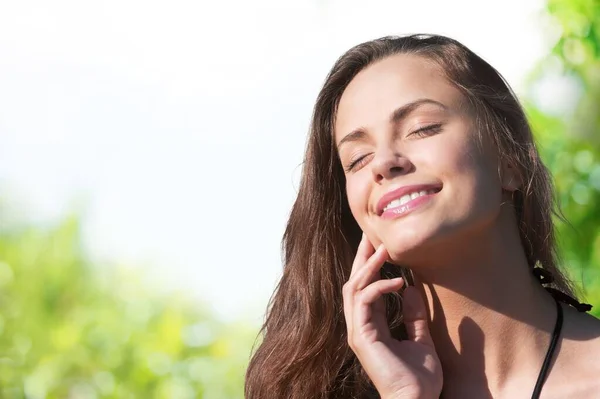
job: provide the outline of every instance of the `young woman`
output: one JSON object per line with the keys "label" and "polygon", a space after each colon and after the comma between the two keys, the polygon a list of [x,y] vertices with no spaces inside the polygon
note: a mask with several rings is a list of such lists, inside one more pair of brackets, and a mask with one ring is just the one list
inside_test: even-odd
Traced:
{"label": "young woman", "polygon": [[335,63],[316,102],[299,192],[284,235],[285,265],[283,276],[271,302],[263,331],[263,340],[249,364],[246,382],[246,398],[512,398],[600,398],[600,321],[584,313],[590,307],[574,300],[572,286],[558,268],[552,219],[553,201],[551,178],[541,162],[525,114],[509,86],[495,69],[457,41],[442,36],[415,35],[379,39],[353,47]]}

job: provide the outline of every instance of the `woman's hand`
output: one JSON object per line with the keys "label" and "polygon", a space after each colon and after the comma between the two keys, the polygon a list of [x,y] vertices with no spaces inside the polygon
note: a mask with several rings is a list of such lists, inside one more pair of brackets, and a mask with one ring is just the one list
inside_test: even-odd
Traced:
{"label": "woman's hand", "polygon": [[425,303],[416,288],[407,286],[403,298],[403,311],[404,321],[408,334],[408,340],[400,341],[392,337],[387,321],[383,294],[399,290],[404,284],[402,277],[383,281],[379,277],[379,271],[389,255],[382,244],[376,251],[364,233],[353,264],[350,278],[343,287],[344,310],[348,333],[348,343],[376,388],[382,399],[419,399],[439,398],[443,384],[442,369],[428,327]]}

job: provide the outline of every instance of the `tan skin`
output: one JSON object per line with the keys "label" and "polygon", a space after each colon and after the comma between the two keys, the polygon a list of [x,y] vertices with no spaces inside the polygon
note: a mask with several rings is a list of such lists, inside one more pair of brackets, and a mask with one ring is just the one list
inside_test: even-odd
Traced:
{"label": "tan skin", "polygon": [[[356,76],[343,93],[336,118],[335,137],[342,164],[346,171],[346,188],[351,211],[365,234],[359,248],[349,281],[344,286],[344,309],[351,347],[383,398],[530,398],[547,349],[556,319],[555,302],[530,274],[518,233],[515,213],[510,201],[512,192],[522,185],[513,168],[502,161],[487,134],[480,145],[473,127],[473,117],[466,108],[461,93],[447,81],[432,62],[414,55],[394,55],[371,65]],[[541,396],[545,399],[597,397],[600,387],[600,320],[563,305],[565,316],[562,339]],[[406,290],[404,314],[410,340],[399,342],[391,337],[383,309],[382,294],[402,288],[403,280],[378,280],[378,270],[386,260],[411,267],[420,283]],[[411,212],[391,219],[381,218],[376,206],[383,195],[396,188],[427,183],[442,188]],[[398,118],[397,108],[424,98],[435,102],[422,102]]]}

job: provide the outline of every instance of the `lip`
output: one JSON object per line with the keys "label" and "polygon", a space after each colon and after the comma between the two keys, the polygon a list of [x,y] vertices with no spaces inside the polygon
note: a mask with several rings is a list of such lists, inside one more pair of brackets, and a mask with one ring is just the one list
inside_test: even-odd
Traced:
{"label": "lip", "polygon": [[404,186],[393,190],[383,195],[377,203],[376,212],[378,216],[381,216],[385,207],[392,201],[398,199],[407,194],[415,192],[432,190],[436,190],[438,193],[442,188],[442,184],[422,184],[416,185]]}

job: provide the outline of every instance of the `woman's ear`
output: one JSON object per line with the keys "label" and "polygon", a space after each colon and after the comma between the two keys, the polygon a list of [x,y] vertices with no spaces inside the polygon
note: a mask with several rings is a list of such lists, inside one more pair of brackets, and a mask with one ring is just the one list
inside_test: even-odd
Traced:
{"label": "woman's ear", "polygon": [[503,190],[513,192],[521,188],[522,188],[523,183],[521,179],[521,175],[518,170],[513,163],[506,160],[501,160],[501,182]]}

